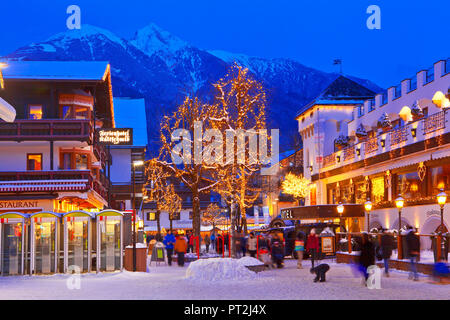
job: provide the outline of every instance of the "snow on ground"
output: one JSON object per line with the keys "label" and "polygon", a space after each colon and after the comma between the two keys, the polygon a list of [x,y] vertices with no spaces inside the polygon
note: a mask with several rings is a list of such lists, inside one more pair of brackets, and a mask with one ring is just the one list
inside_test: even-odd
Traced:
{"label": "snow on ground", "polygon": [[257,259],[252,257],[246,256],[237,260],[238,263],[244,266],[255,266],[264,265],[264,263]]}
{"label": "snow on ground", "polygon": [[209,259],[202,259],[192,262],[189,266],[186,272],[186,279],[200,281],[232,281],[250,279],[255,279],[257,276],[255,272],[251,271],[236,259],[226,258],[211,258]]}
{"label": "snow on ground", "polygon": [[327,283],[313,283],[314,276],[309,273],[310,261],[303,261],[304,269],[296,269],[296,260],[286,260],[286,266],[282,269],[274,269],[261,272],[253,279],[244,279],[214,282],[214,286],[209,281],[198,281],[186,279],[186,271],[188,267],[180,267],[174,264],[170,267],[166,265],[151,265],[149,273],[120,272],[82,275],[80,281],[80,289],[68,290],[67,283],[71,276],[58,274],[50,276],[17,276],[0,278],[0,299],[173,299],[194,300],[229,299],[233,300],[246,299],[254,300],[261,299],[286,299],[290,300],[307,299],[380,299],[384,300],[409,299],[449,299],[450,286],[446,285],[436,285],[430,283],[431,278],[421,275],[419,282],[408,280],[408,273],[392,270],[391,277],[382,279],[380,290],[366,288],[359,277],[355,278],[349,265],[337,264],[327,260],[331,267],[327,275]]}

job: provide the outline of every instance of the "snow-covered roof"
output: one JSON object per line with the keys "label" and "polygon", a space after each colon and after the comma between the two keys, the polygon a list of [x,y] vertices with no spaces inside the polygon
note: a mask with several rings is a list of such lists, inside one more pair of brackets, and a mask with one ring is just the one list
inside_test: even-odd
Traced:
{"label": "snow-covered roof", "polygon": [[114,98],[114,108],[115,126],[118,128],[133,128],[133,146],[146,146],[148,142],[147,133],[147,122],[145,106],[145,99]]}
{"label": "snow-covered roof", "polygon": [[39,80],[72,80],[95,81],[102,81],[107,73],[108,67],[108,62],[100,61],[7,61],[8,67],[3,70],[3,75],[4,79]]}

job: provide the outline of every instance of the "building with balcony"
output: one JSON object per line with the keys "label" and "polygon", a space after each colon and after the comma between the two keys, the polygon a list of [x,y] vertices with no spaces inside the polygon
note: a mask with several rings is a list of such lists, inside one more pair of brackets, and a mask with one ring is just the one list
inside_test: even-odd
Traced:
{"label": "building with balcony", "polygon": [[[338,104],[325,106],[319,102],[315,102],[299,115],[298,119],[300,132],[303,138],[305,154],[305,172],[309,172],[313,187],[306,205],[321,204],[352,203],[361,204],[370,199],[373,204],[369,227],[366,220],[347,221],[347,230],[358,231],[376,227],[395,229],[399,226],[398,213],[394,200],[400,195],[406,200],[402,213],[401,226],[410,225],[417,228],[422,234],[433,233],[440,226],[440,211],[435,198],[441,188],[450,193],[450,140],[449,115],[450,59],[435,62],[430,69],[424,70],[381,93],[368,98],[343,105]],[[445,229],[449,229],[450,219],[448,212],[449,208],[445,208]],[[311,171],[306,168],[312,167]]]}
{"label": "building with balcony", "polygon": [[0,91],[0,98],[15,108],[17,114],[14,122],[8,123],[0,120],[0,211],[16,211],[30,213],[42,210],[60,212],[76,210],[100,210],[108,205],[107,200],[109,181],[106,177],[106,149],[95,142],[95,128],[106,127],[114,127],[114,119],[110,67],[106,62],[10,61],[2,71],[3,79],[3,87]]}

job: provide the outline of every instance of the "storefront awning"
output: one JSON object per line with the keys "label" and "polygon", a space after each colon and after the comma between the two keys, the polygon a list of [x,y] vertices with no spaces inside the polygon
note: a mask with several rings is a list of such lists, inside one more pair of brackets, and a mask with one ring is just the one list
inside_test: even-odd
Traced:
{"label": "storefront awning", "polygon": [[352,218],[363,217],[365,216],[363,204],[343,204],[344,210],[342,214],[340,215],[337,210],[337,205],[332,205],[324,205],[306,206],[286,208],[281,209],[281,215],[282,219],[289,220],[319,219],[338,218]]}

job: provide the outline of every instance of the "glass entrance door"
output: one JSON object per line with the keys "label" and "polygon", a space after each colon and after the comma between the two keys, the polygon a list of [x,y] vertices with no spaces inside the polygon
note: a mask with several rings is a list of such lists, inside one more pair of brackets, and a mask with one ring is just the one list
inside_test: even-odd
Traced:
{"label": "glass entrance door", "polygon": [[101,238],[100,257],[101,255],[100,268],[102,270],[109,271],[120,270],[120,258],[121,260],[120,251],[120,217],[107,217],[106,221],[99,221],[100,225]]}
{"label": "glass entrance door", "polygon": [[22,228],[23,224],[21,223],[5,223],[1,224],[2,228],[2,252],[2,275],[16,275],[21,274],[22,266]]}
{"label": "glass entrance door", "polygon": [[34,228],[35,254],[35,272],[44,274],[56,272],[55,267],[56,244],[55,240],[56,234],[56,227],[55,218],[41,218],[39,222],[35,222]]}
{"label": "glass entrance door", "polygon": [[79,267],[81,272],[88,272],[88,221],[84,218],[77,217],[72,221],[68,222],[68,267],[75,265]]}

